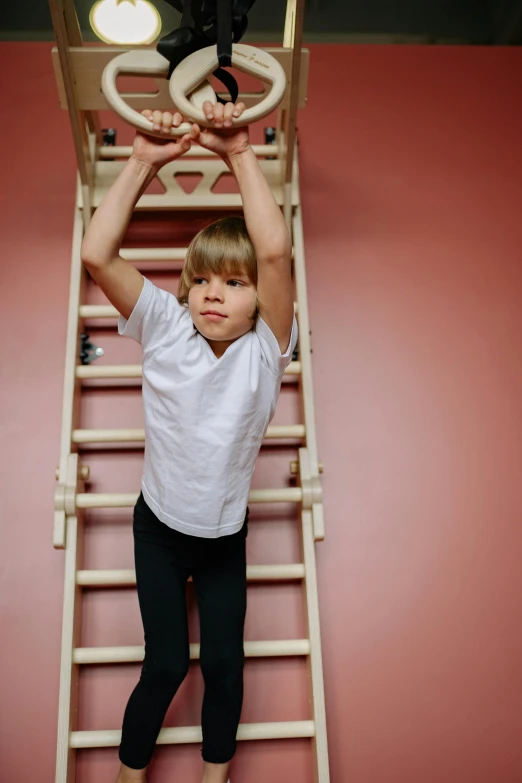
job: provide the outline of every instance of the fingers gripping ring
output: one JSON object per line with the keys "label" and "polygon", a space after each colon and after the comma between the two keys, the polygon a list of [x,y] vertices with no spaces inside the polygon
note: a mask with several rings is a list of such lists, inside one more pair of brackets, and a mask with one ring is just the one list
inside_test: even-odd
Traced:
{"label": "fingers gripping ring", "polygon": [[[234,44],[232,51],[232,66],[238,70],[259,78],[263,82],[271,85],[271,90],[259,103],[245,110],[239,118],[232,118],[232,126],[244,126],[263,118],[273,111],[280,104],[286,89],[286,75],[279,62],[265,51],[248,45]],[[204,101],[188,99],[189,95],[219,66],[217,51],[217,46],[211,46],[192,53],[181,62],[172,73],[169,86],[171,98],[176,107],[186,118],[206,127],[210,125],[200,107]]]}
{"label": "fingers gripping ring", "polygon": [[[187,119],[208,128],[212,123],[206,120],[202,107],[206,100],[216,103],[216,93],[206,79],[219,65],[216,46],[211,46],[193,53],[183,60],[173,72],[170,81],[170,93],[175,106]],[[101,82],[101,90],[110,107],[130,125],[147,134],[165,139],[165,133],[153,130],[152,123],[125,102],[117,90],[116,81],[119,74],[164,77],[168,74],[169,61],[155,50],[133,50],[114,57],[104,69]],[[232,65],[239,70],[257,77],[262,81],[271,85],[271,90],[258,104],[244,111],[241,117],[232,119],[232,126],[243,126],[265,117],[278,106],[284,95],[286,87],[286,75],[280,63],[265,51],[246,45],[234,44],[232,56]],[[177,137],[189,132],[191,127],[190,122],[184,122],[177,128],[171,128],[171,136]]]}
{"label": "fingers gripping ring", "polygon": [[[101,82],[101,90],[109,105],[119,116],[136,129],[150,135],[165,139],[166,133],[153,130],[152,122],[126,103],[117,90],[116,81],[119,75],[135,75],[166,78],[169,70],[169,61],[157,52],[153,50],[132,50],[115,57],[108,63],[103,72]],[[192,93],[191,98],[197,106],[201,106],[205,100],[216,101],[216,95],[210,84],[205,81]],[[181,136],[190,131],[191,123],[185,122],[178,127],[171,129],[171,136],[176,137]]]}

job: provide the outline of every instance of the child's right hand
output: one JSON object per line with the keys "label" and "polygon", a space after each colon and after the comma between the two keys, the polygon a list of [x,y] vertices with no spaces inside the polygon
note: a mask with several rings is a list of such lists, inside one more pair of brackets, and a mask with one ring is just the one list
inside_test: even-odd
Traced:
{"label": "child's right hand", "polygon": [[178,112],[174,113],[148,110],[144,110],[140,113],[165,134],[165,139],[150,136],[138,131],[134,140],[132,157],[157,169],[178,158],[191,148],[191,136],[187,133],[176,142],[169,132],[173,126],[178,127],[183,121],[183,116]]}

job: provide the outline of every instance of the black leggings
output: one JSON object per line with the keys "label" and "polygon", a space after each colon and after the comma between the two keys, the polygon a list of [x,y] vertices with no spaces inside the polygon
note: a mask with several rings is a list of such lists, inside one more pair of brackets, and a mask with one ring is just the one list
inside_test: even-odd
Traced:
{"label": "black leggings", "polygon": [[231,760],[236,751],[236,735],[242,709],[244,653],[243,638],[246,609],[246,539],[248,528],[248,508],[243,527],[238,533],[214,539],[190,536],[174,530],[161,522],[149,508],[141,493],[134,510],[134,533],[137,588],[145,638],[145,656],[140,679],[129,700],[125,711],[119,755],[121,762],[134,769],[145,768],[150,761],[166,711],[189,669],[189,647],[186,596],[187,578],[192,575],[199,610],[201,647],[200,663],[205,685],[202,713],[203,760],[213,763],[225,763]]}

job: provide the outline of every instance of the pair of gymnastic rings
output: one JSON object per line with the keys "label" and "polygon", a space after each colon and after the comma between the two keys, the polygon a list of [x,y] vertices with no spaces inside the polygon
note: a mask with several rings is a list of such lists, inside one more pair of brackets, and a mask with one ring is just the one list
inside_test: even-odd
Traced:
{"label": "pair of gymnastic rings", "polygon": [[[219,45],[211,45],[193,52],[180,61],[173,70],[169,80],[169,91],[174,106],[188,121],[171,130],[171,135],[177,137],[189,132],[192,121],[205,128],[210,126],[202,110],[203,103],[208,100],[215,104],[217,95],[207,78],[220,67],[222,59],[218,53]],[[110,107],[130,125],[149,135],[165,138],[165,133],[153,130],[152,123],[126,103],[118,92],[116,82],[118,75],[134,75],[154,77],[167,77],[171,68],[169,60],[157,51],[144,49],[129,51],[114,57],[103,70],[101,89]],[[231,48],[230,64],[239,71],[256,77],[270,87],[258,103],[246,109],[240,118],[232,118],[232,126],[238,127],[247,125],[263,118],[273,111],[280,104],[286,89],[286,74],[278,61],[264,50],[235,42]]]}

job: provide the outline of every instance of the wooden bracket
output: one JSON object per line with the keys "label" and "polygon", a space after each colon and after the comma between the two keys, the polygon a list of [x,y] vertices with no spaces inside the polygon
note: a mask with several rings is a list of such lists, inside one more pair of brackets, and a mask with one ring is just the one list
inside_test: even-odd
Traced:
{"label": "wooden bracket", "polygon": [[300,477],[300,483],[303,498],[301,506],[305,509],[311,509],[315,503],[322,503],[322,487],[319,475],[312,475],[308,450],[304,447],[299,449],[298,473]]}
{"label": "wooden bracket", "polygon": [[76,494],[84,491],[84,482],[89,476],[89,467],[79,465],[79,456],[76,452],[68,455],[57,470],[57,478],[59,482],[55,491],[55,513],[53,543],[54,548],[66,548],[66,517],[77,515],[76,504]]}
{"label": "wooden bracket", "polygon": [[[290,463],[290,473],[293,475],[298,475],[299,473],[299,464],[298,460],[292,460]],[[322,462],[318,462],[319,474],[322,474],[324,471],[324,466]]]}
{"label": "wooden bracket", "polygon": [[[300,478],[300,484],[302,492],[302,507],[303,509],[312,511],[314,538],[316,540],[324,540],[324,524],[323,507],[322,503],[323,497],[321,480],[319,474],[312,474],[310,457],[308,449],[304,447],[299,449],[298,454],[299,459],[297,464],[291,463],[291,473],[296,466],[296,472]],[[319,473],[322,473],[322,464],[319,468]]]}

